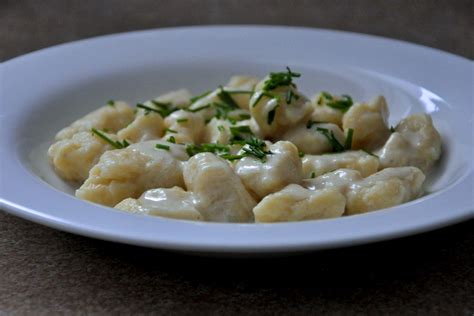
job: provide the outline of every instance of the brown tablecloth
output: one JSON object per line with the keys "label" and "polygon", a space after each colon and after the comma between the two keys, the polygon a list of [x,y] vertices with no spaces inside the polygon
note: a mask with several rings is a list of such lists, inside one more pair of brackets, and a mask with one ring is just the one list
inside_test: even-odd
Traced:
{"label": "brown tablecloth", "polygon": [[[96,240],[57,231],[17,218],[0,211],[0,315],[19,314],[144,314],[319,314],[432,315],[437,314],[474,315],[474,220],[432,232],[407,238],[358,247],[312,253],[301,256],[266,259],[221,259],[193,257]],[[139,29],[181,25],[214,24],[277,24],[310,26],[368,33],[410,41],[434,47],[473,59],[473,1],[255,1],[240,0],[166,1],[79,1],[25,1],[3,0],[0,4],[0,60],[5,60],[30,51],[68,41],[104,34]]]}

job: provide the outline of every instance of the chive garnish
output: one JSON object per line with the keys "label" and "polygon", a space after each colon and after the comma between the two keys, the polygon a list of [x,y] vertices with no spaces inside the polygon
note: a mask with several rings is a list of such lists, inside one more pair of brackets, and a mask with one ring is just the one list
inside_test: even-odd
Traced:
{"label": "chive garnish", "polygon": [[251,90],[235,90],[231,91],[227,90],[226,92],[229,94],[249,94],[249,95],[253,94],[253,91]]}
{"label": "chive garnish", "polygon": [[276,111],[279,106],[279,104],[277,104],[272,110],[268,112],[267,120],[267,124],[270,125],[273,123],[276,113]]}
{"label": "chive garnish", "polygon": [[284,86],[295,86],[292,81],[293,78],[296,78],[301,76],[301,74],[299,73],[292,72],[290,68],[286,67],[287,68],[287,72],[270,73],[269,78],[264,83],[263,90],[266,91],[270,91],[276,89],[277,87]]}
{"label": "chive garnish", "polygon": [[199,95],[195,96],[190,99],[191,104],[196,102],[196,101],[205,97],[211,93],[213,91],[207,91]]}
{"label": "chive garnish", "polygon": [[265,96],[272,99],[276,99],[278,103],[279,99],[279,97],[275,95],[268,92],[262,91],[260,91],[259,90],[257,99],[253,102],[251,106],[254,107],[256,106],[263,97],[264,96]]}
{"label": "chive garnish", "polygon": [[332,108],[340,110],[344,112],[345,112],[353,105],[353,101],[351,97],[347,95],[342,95],[340,99],[333,99],[327,102],[326,105]]}
{"label": "chive garnish", "polygon": [[233,144],[237,143],[240,141],[244,141],[254,136],[253,133],[248,125],[243,125],[241,126],[233,126],[229,127],[229,129],[232,135],[232,137],[230,141],[232,145]]}
{"label": "chive garnish", "polygon": [[218,127],[217,125],[217,129],[221,132],[225,132],[225,129],[223,125],[219,125]]}
{"label": "chive garnish", "polygon": [[176,143],[176,140],[174,136],[171,136],[166,140],[171,143]]}
{"label": "chive garnish", "polygon": [[219,86],[220,91],[217,94],[218,98],[225,104],[231,108],[232,108],[236,109],[239,108],[238,104],[236,103],[232,97],[228,92],[224,90],[222,86]]}
{"label": "chive garnish", "polygon": [[247,113],[241,113],[240,115],[239,113],[239,118],[242,120],[246,120],[251,118],[251,115]]}
{"label": "chive garnish", "polygon": [[177,131],[169,128],[165,128],[163,131],[163,133],[166,133],[164,134],[169,133],[178,133]]}
{"label": "chive garnish", "polygon": [[355,131],[351,128],[349,128],[347,132],[347,135],[345,140],[344,149],[347,150],[351,150],[352,146],[353,132]]}
{"label": "chive garnish", "polygon": [[247,156],[251,156],[255,157],[259,159],[263,162],[266,162],[266,155],[273,154],[271,151],[267,151],[265,150],[266,146],[265,142],[263,140],[253,137],[249,138],[251,139],[246,140],[245,144],[249,146],[248,147],[244,147],[241,149],[245,152]]}
{"label": "chive garnish", "polygon": [[119,149],[125,148],[129,146],[130,145],[126,140],[120,141],[115,141],[111,139],[106,135],[102,132],[94,128],[91,129],[91,130],[93,134],[97,135],[99,137],[114,147],[114,148]]}
{"label": "chive garnish", "polygon": [[285,100],[288,105],[290,105],[292,101],[292,99],[298,100],[299,99],[299,95],[294,93],[292,89],[289,89],[286,94],[286,98]]}
{"label": "chive garnish", "polygon": [[361,150],[368,154],[377,158],[379,158],[379,156],[375,154],[374,153],[364,149]]}
{"label": "chive garnish", "polygon": [[312,171],[311,174],[310,178],[311,176],[311,178],[315,178],[316,174],[315,171]]}
{"label": "chive garnish", "polygon": [[108,100],[107,103],[109,106],[115,106],[115,101],[113,100]]}
{"label": "chive garnish", "polygon": [[240,159],[244,157],[243,155],[236,155],[228,154],[224,154],[219,156],[222,158],[230,161],[231,161]]}
{"label": "chive garnish", "polygon": [[299,151],[298,154],[299,157],[301,158],[305,156],[305,153],[303,151]]}
{"label": "chive garnish", "polygon": [[178,110],[178,108],[168,107],[166,107],[165,103],[160,103],[156,101],[150,101],[154,104],[159,106],[161,108],[155,108],[139,103],[136,106],[145,110],[145,114],[147,114],[150,112],[154,112],[159,114],[164,118],[166,117],[172,113]]}
{"label": "chive garnish", "polygon": [[309,130],[313,125],[317,124],[321,124],[326,122],[315,121],[309,120],[306,125],[306,126]]}
{"label": "chive garnish", "polygon": [[155,148],[156,147],[158,149],[168,150],[168,151],[170,150],[170,146],[161,144],[156,144]]}
{"label": "chive garnish", "polygon": [[210,107],[211,106],[210,104],[206,104],[206,105],[201,106],[194,109],[190,109],[188,108],[184,110],[190,112],[194,113],[198,112],[202,110]]}
{"label": "chive garnish", "polygon": [[188,121],[188,119],[186,118],[180,118],[182,119],[177,119],[177,123],[183,123]]}
{"label": "chive garnish", "polygon": [[239,155],[230,154],[230,147],[227,145],[225,145],[214,143],[192,144],[186,145],[186,151],[189,156],[193,156],[199,153],[208,152],[216,154],[224,159],[231,160],[235,160],[240,159],[244,157],[251,156],[259,159],[263,162],[267,161],[265,156],[273,153],[265,150],[266,145],[264,141],[254,137],[249,138],[251,139],[239,141],[239,143],[247,146],[242,148],[243,153]]}
{"label": "chive garnish", "polygon": [[345,149],[345,147],[339,143],[339,142],[335,136],[333,131],[328,129],[324,128],[317,127],[316,130],[320,132],[325,136],[332,147],[332,151],[335,152],[343,152]]}

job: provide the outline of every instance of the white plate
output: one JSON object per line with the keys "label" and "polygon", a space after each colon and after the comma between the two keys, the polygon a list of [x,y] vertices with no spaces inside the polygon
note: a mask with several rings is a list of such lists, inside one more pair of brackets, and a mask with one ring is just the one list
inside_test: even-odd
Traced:
{"label": "white plate", "polygon": [[[353,245],[409,235],[441,227],[473,217],[473,144],[472,129],[473,101],[473,64],[469,60],[437,50],[383,38],[333,31],[300,28],[278,27],[190,27],[136,32],[100,37],[57,46],[10,60],[1,65],[1,207],[11,213],[48,226],[82,235],[131,244],[191,252],[247,254],[303,251]],[[303,92],[310,93],[322,90],[351,94],[355,99],[367,100],[378,94],[386,95],[391,112],[391,124],[410,113],[429,112],[443,136],[444,154],[435,174],[428,180],[428,196],[400,206],[362,215],[327,220],[274,224],[224,224],[181,221],[153,217],[132,215],[76,199],[71,193],[71,188],[56,177],[47,161],[45,151],[57,130],[110,99],[123,99],[133,102],[145,100],[171,89],[186,87],[197,93],[225,82],[231,74],[250,74],[262,76],[270,71],[283,71],[287,65],[304,75],[297,81]]]}

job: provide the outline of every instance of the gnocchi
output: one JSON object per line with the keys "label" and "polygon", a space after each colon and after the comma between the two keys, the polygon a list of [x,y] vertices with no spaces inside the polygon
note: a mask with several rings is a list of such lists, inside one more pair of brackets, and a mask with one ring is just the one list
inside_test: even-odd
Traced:
{"label": "gnocchi", "polygon": [[310,99],[301,92],[295,82],[301,75],[287,67],[287,71],[270,73],[262,79],[249,76],[233,76],[227,83],[207,92],[194,96],[186,89],[175,90],[136,105],[136,110],[123,101],[113,101],[78,120],[58,132],[47,153],[54,169],[64,180],[80,183],[75,197],[130,213],[186,220],[237,223],[269,223],[333,218],[369,212],[398,205],[420,197],[423,193],[423,182],[442,155],[442,139],[428,114],[414,114],[402,119],[393,129],[388,126],[389,111],[386,98],[379,96],[370,102],[354,102],[351,96],[320,92]]}

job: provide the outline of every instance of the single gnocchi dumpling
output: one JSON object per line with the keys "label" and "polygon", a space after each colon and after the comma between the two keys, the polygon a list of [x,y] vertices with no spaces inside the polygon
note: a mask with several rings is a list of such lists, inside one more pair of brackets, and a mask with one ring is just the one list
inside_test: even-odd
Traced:
{"label": "single gnocchi dumpling", "polygon": [[232,96],[236,102],[242,109],[247,110],[249,109],[249,101],[253,91],[258,83],[259,79],[255,77],[249,76],[232,76],[227,84],[225,85],[226,89],[232,91]]}
{"label": "single gnocchi dumpling", "polygon": [[307,121],[312,111],[312,106],[310,101],[296,89],[296,85],[292,84],[283,86],[272,84],[275,80],[274,76],[281,75],[281,73],[268,76],[264,79],[256,86],[255,91],[250,100],[250,112],[257,123],[259,127],[262,137],[275,139],[288,129],[301,123]]}
{"label": "single gnocchi dumpling", "polygon": [[316,219],[335,218],[343,215],[346,203],[345,198],[341,193],[334,189],[328,189],[312,191],[304,188],[296,184],[291,184],[280,191],[266,196],[253,210],[256,222],[276,222],[299,221]]}
{"label": "single gnocchi dumpling", "polygon": [[203,219],[201,215],[194,205],[194,198],[192,193],[184,191],[181,187],[177,187],[165,189],[161,188],[149,190],[143,193],[138,199],[128,198],[122,201],[115,206],[115,208],[125,211],[138,214],[158,216],[177,219],[194,220],[201,220]]}
{"label": "single gnocchi dumpling", "polygon": [[259,81],[258,77],[241,75],[235,75],[237,76],[232,76],[229,80],[229,81],[225,86],[229,88],[242,90],[247,91],[247,90],[252,91],[258,83]]}
{"label": "single gnocchi dumpling", "polygon": [[135,143],[146,141],[148,140],[159,139],[163,134],[165,127],[163,119],[160,114],[151,111],[147,111],[143,109],[138,109],[134,120],[127,126],[119,131],[117,135],[119,139],[125,139],[130,142]]}
{"label": "single gnocchi dumpling", "polygon": [[431,117],[426,114],[415,114],[407,117],[400,122],[386,143],[377,153],[380,159],[381,168],[404,166],[415,166],[425,173],[429,172],[436,161],[440,158],[441,152],[441,137],[433,125]]}
{"label": "single gnocchi dumpling", "polygon": [[188,191],[192,191],[196,199],[195,205],[203,217],[205,221],[222,222],[254,222],[252,210],[256,203],[252,197],[247,191],[239,178],[234,172],[228,162],[218,157],[211,153],[199,153],[188,160],[184,166],[184,180]]}
{"label": "single gnocchi dumpling", "polygon": [[351,169],[339,169],[333,172],[329,172],[315,178],[303,180],[303,186],[308,189],[313,190],[332,189],[336,189],[345,195],[349,187],[349,186],[363,179],[362,175],[359,171]]}
{"label": "single gnocchi dumpling", "polygon": [[202,135],[204,131],[205,123],[203,117],[196,113],[189,112],[184,110],[180,110],[170,114],[165,120],[166,129],[164,138],[168,139],[172,136],[176,138],[178,143],[198,143],[201,141]]}
{"label": "single gnocchi dumpling", "polygon": [[336,96],[332,95],[327,92],[321,92],[313,97],[311,100],[313,108],[313,111],[311,115],[311,120],[317,122],[325,122],[334,124],[342,128],[342,119],[345,112],[352,104],[352,99],[347,96]]}
{"label": "single gnocchi dumpling", "polygon": [[346,194],[347,202],[347,214],[349,215],[362,213],[394,206],[407,202],[419,197],[422,193],[422,185],[425,179],[423,172],[415,167],[401,167],[397,168],[386,168],[360,181],[353,183],[349,188]]}
{"label": "single gnocchi dumpling", "polygon": [[267,155],[265,162],[257,158],[248,156],[241,159],[235,163],[234,170],[240,178],[249,192],[259,200],[271,193],[279,191],[289,184],[294,183],[300,183],[303,177],[301,160],[299,156],[298,149],[290,142],[284,141],[280,141],[267,147],[271,154]]}
{"label": "single gnocchi dumpling", "polygon": [[[48,155],[57,173],[64,179],[70,181],[82,182],[88,177],[89,171],[98,161],[100,156],[107,150],[112,149],[112,146],[90,131],[87,131],[75,133],[71,138],[60,140],[51,145],[48,151]],[[110,139],[116,140],[115,135],[107,134]]]}
{"label": "single gnocchi dumpling", "polygon": [[370,103],[358,103],[350,107],[343,117],[343,127],[344,131],[353,130],[352,147],[354,149],[362,149],[372,151],[382,146],[390,135],[390,130],[387,123],[389,112],[384,96],[380,96]]}
{"label": "single gnocchi dumpling", "polygon": [[90,113],[76,121],[67,127],[58,132],[55,138],[57,140],[68,139],[78,132],[90,132],[92,128],[99,130],[103,130],[109,133],[115,133],[126,126],[133,121],[134,117],[133,109],[126,103],[121,101],[110,101],[109,105],[104,106]]}
{"label": "single gnocchi dumpling", "polygon": [[191,93],[186,89],[181,89],[177,90],[171,91],[161,95],[154,99],[154,101],[161,103],[168,103],[176,107],[181,109],[186,108],[190,105],[190,100],[192,97]]}
{"label": "single gnocchi dumpling", "polygon": [[379,165],[379,161],[377,157],[363,151],[345,151],[347,152],[323,155],[306,155],[302,158],[303,170],[303,174],[304,178],[313,178],[332,171],[343,168],[357,170],[365,177],[377,172]]}
{"label": "single gnocchi dumpling", "polygon": [[100,158],[98,163],[90,170],[88,178],[76,192],[76,197],[96,203],[109,206],[113,206],[124,199],[129,197],[136,198],[142,194],[146,190],[154,188],[169,188],[175,186],[184,187],[181,161],[188,160],[188,156],[183,145],[178,145],[165,142],[155,141],[149,141],[140,143],[133,144],[126,148],[122,149],[106,151]]}
{"label": "single gnocchi dumpling", "polygon": [[344,144],[345,140],[345,136],[342,130],[337,125],[330,123],[319,123],[311,124],[307,125],[300,125],[289,130],[282,135],[282,139],[292,142],[301,151],[306,154],[316,155],[331,152],[333,148],[327,136],[320,131],[324,131],[328,133],[332,133],[336,139],[340,144]]}

